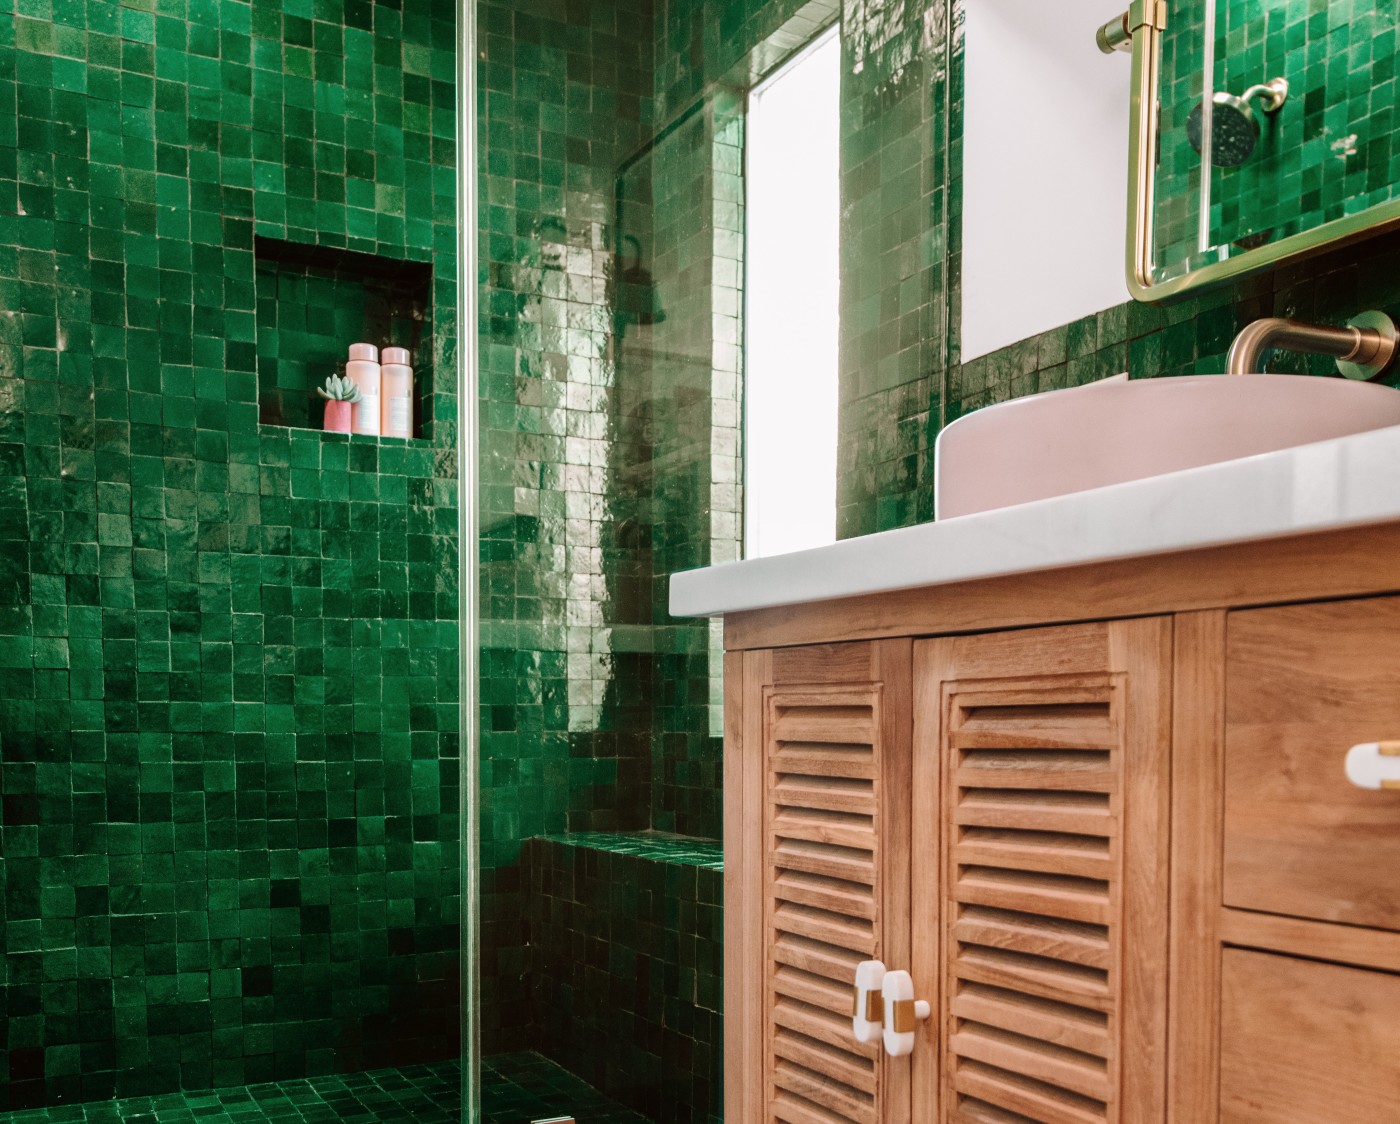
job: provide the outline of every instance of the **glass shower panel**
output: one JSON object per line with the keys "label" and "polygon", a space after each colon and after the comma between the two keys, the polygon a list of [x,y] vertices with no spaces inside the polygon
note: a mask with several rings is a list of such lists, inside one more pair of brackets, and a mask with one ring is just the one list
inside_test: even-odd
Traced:
{"label": "glass shower panel", "polygon": [[705,1119],[718,1115],[720,971],[720,646],[706,622],[672,622],[666,608],[669,573],[739,555],[739,406],[742,215],[742,94],[722,87],[696,93],[657,124],[658,36],[650,5],[605,2],[571,14],[543,1],[485,3],[480,8],[482,67],[481,575],[482,1108],[487,1119],[515,1120],[564,1115],[624,1121]]}

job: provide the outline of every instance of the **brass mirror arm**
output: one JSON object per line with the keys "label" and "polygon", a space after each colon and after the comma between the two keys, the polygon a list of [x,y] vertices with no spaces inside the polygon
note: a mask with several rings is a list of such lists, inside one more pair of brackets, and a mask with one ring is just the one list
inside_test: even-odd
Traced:
{"label": "brass mirror arm", "polygon": [[1167,22],[1167,6],[1159,0],[1137,0],[1127,14],[1127,23],[1133,41],[1130,122],[1130,153],[1127,225],[1127,278],[1129,291],[1135,300],[1151,300],[1153,271],[1152,218],[1155,207],[1155,171],[1157,148],[1157,90],[1162,34]]}
{"label": "brass mirror arm", "polygon": [[1365,369],[1373,375],[1382,373],[1395,358],[1396,346],[1394,339],[1377,329],[1352,326],[1334,328],[1308,324],[1281,318],[1264,318],[1251,323],[1240,333],[1231,346],[1227,362],[1227,372],[1230,376],[1257,373],[1264,352],[1271,349],[1282,349],[1305,354],[1324,355]]}
{"label": "brass mirror arm", "polygon": [[1109,56],[1117,51],[1130,52],[1132,48],[1132,31],[1129,26],[1129,12],[1125,11],[1121,15],[1110,20],[1100,27],[1096,33],[1096,42],[1100,51]]}
{"label": "brass mirror arm", "polygon": [[1129,8],[1104,24],[1096,32],[1096,42],[1101,52],[1108,55],[1118,52],[1131,52],[1133,48],[1133,38],[1136,31],[1144,27],[1151,27],[1158,30],[1164,29],[1166,22],[1166,6],[1163,0],[1135,0]]}

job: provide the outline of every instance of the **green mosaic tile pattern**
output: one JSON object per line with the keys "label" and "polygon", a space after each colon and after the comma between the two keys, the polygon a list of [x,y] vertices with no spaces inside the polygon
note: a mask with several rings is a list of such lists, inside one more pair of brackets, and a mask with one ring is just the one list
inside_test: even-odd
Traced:
{"label": "green mosaic tile pattern", "polygon": [[723,877],[718,844],[650,834],[611,837],[592,834],[534,839],[526,848],[530,910],[532,1004],[538,1048],[612,1097],[660,1122],[713,1121],[721,1114],[722,907]]}
{"label": "green mosaic tile pattern", "polygon": [[[457,1124],[461,1119],[462,1073],[456,1059],[442,1062],[340,1076],[333,1075],[230,1088],[204,1093],[181,1093],[74,1104],[0,1114],[0,1124],[257,1124],[261,1121],[376,1124]],[[496,1055],[482,1060],[480,1083],[483,1124],[519,1124],[532,1119],[573,1114],[581,1124],[651,1124],[645,1118],[607,1098],[570,1073],[535,1053]]]}
{"label": "green mosaic tile pattern", "polygon": [[539,833],[646,827],[650,743],[646,688],[652,643],[644,630],[614,632],[614,627],[644,624],[640,571],[647,533],[633,508],[620,497],[616,455],[621,404],[615,354],[617,323],[609,300],[617,263],[613,231],[616,169],[644,142],[650,117],[650,6],[630,1],[583,5],[485,0],[478,5],[485,115],[481,141],[481,222],[484,280],[481,301],[481,743],[483,1040],[487,1053],[531,1046],[525,990],[527,957],[524,885],[519,855],[525,839]]}
{"label": "green mosaic tile pattern", "polygon": [[652,470],[640,483],[651,510],[650,619],[663,639],[651,669],[651,828],[714,837],[720,835],[721,705],[714,692],[723,666],[717,631],[704,621],[672,621],[667,608],[670,573],[738,558],[741,549],[740,468],[742,255],[742,100],[721,90],[701,99],[635,169],[649,186],[657,285],[668,311],[666,319],[625,341],[620,352],[620,372],[649,389]]}
{"label": "green mosaic tile pattern", "polygon": [[[1387,236],[1163,309],[1130,303],[1051,331],[955,369],[949,375],[950,420],[970,410],[1025,394],[1082,384],[1125,371],[1137,378],[1198,374],[1221,374],[1232,338],[1249,322],[1263,316],[1295,317],[1307,321],[1340,325],[1361,308],[1377,308],[1400,314],[1400,240]],[[1267,371],[1325,376],[1336,374],[1335,365],[1324,358],[1275,352],[1263,363]],[[1400,374],[1390,378],[1392,385],[1400,385]]]}
{"label": "green mosaic tile pattern", "polygon": [[932,518],[930,431],[936,432],[940,404],[938,377],[946,362],[947,326],[946,278],[957,262],[957,212],[945,221],[947,161],[960,159],[956,116],[948,116],[948,5],[942,0],[845,0],[842,7],[843,77],[841,97],[842,226],[841,231],[840,446],[838,452],[838,535],[846,538]]}
{"label": "green mosaic tile pattern", "polygon": [[1219,7],[1219,0],[1179,0],[1170,6],[1168,25],[1162,36],[1162,52],[1159,73],[1160,133],[1159,158],[1155,181],[1154,255],[1160,268],[1174,275],[1186,268],[1187,259],[1199,254],[1202,162],[1188,141],[1187,124],[1191,112],[1201,100],[1204,86],[1204,22],[1207,1]]}
{"label": "green mosaic tile pattern", "polygon": [[[423,442],[376,442],[258,425],[257,236],[435,263],[429,368],[453,369],[454,27],[449,5],[213,0],[91,5],[43,2],[0,5],[0,402],[0,955],[0,1109],[231,1086],[449,1056],[455,1052],[458,885],[454,426]],[[451,387],[434,387],[433,417],[456,417]]]}
{"label": "green mosaic tile pattern", "polygon": [[[91,1102],[0,1114],[0,1124],[257,1124],[262,1121],[317,1122],[357,1121],[367,1124],[456,1124],[461,1118],[461,1074],[459,1062],[447,1062],[345,1075],[333,1075],[222,1089],[204,1093],[176,1093]],[[483,1094],[507,1100],[512,1093],[507,1077],[483,1088]]]}
{"label": "green mosaic tile pattern", "polygon": [[[538,1041],[527,1019],[528,915],[522,843],[536,834],[659,830],[713,838],[721,832],[721,646],[717,626],[668,617],[666,584],[672,571],[738,557],[741,503],[739,488],[742,266],[742,89],[837,15],[835,0],[692,0],[655,6],[643,0],[570,7],[496,0],[479,9],[483,56],[483,391],[482,694],[484,1034],[488,1049],[517,1049]],[[597,1037],[572,1048],[601,1050]]]}
{"label": "green mosaic tile pattern", "polygon": [[1253,238],[1277,239],[1395,198],[1400,182],[1400,90],[1396,76],[1400,50],[1400,14],[1392,0],[1330,0],[1324,5],[1308,0],[1228,0],[1218,15],[1216,87],[1238,93],[1255,83],[1282,75],[1291,83],[1290,99],[1263,129],[1263,139],[1250,160],[1240,168],[1216,170],[1211,229],[1221,245]]}

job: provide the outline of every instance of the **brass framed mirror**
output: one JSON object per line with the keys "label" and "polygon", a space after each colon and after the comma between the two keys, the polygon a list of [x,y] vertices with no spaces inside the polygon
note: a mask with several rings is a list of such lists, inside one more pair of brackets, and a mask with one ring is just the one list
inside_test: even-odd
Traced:
{"label": "brass framed mirror", "polygon": [[1400,11],[1392,0],[1350,0],[1320,5],[1309,0],[1134,0],[1129,10],[1099,31],[1100,48],[1133,53],[1127,253],[1128,289],[1138,301],[1161,302],[1400,226]]}

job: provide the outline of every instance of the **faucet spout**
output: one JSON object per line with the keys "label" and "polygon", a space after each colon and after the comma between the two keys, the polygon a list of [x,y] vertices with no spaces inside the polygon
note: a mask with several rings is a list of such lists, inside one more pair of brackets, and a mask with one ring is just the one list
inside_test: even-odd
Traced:
{"label": "faucet spout", "polygon": [[1231,347],[1227,362],[1227,373],[1231,375],[1251,374],[1258,372],[1263,353],[1271,349],[1283,349],[1306,354],[1330,356],[1337,360],[1339,370],[1349,378],[1373,379],[1387,371],[1396,358],[1398,334],[1394,322],[1382,313],[1366,313],[1341,328],[1319,326],[1281,318],[1265,318],[1250,323],[1237,337]]}

